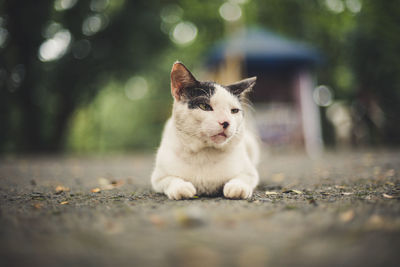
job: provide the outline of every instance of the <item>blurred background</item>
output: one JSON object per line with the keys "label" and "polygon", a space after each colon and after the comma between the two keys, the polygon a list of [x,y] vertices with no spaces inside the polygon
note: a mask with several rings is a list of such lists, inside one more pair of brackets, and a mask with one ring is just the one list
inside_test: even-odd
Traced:
{"label": "blurred background", "polygon": [[396,0],[377,1],[373,0],[217,0],[213,1],[191,0],[170,1],[166,0],[44,0],[40,1],[4,0],[0,2],[0,154],[48,152],[100,153],[154,150],[159,142],[163,125],[169,116],[172,103],[169,84],[170,69],[174,60],[180,60],[200,79],[210,79],[225,84],[249,76],[258,75],[258,83],[252,96],[256,112],[255,118],[262,140],[273,149],[303,149],[312,154],[327,148],[354,148],[370,146],[392,146],[400,144],[400,3]]}

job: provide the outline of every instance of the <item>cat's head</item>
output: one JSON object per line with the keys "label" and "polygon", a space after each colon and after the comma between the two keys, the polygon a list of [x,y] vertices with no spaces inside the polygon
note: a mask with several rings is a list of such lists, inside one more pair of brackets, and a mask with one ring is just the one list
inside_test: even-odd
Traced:
{"label": "cat's head", "polygon": [[240,138],[242,134],[244,118],[242,100],[245,96],[254,86],[256,81],[256,77],[249,78],[230,85],[225,86],[212,82],[203,82],[196,80],[189,70],[180,62],[173,63],[171,74],[171,91],[175,100],[173,114],[176,128],[180,132],[193,139],[194,142],[200,142],[205,146],[215,147],[220,148],[234,139]]}

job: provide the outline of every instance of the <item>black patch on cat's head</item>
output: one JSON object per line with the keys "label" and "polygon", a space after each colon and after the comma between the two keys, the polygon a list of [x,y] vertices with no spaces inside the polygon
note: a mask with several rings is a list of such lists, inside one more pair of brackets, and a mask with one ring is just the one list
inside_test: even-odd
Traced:
{"label": "black patch on cat's head", "polygon": [[[174,97],[177,101],[183,101],[187,103],[189,109],[198,108],[200,103],[210,104],[210,99],[215,92],[215,87],[216,83],[212,82],[203,82],[197,81],[195,77],[192,74],[181,62],[177,61],[173,65],[171,72],[171,92]],[[254,86],[256,82],[256,77],[251,77],[227,86],[221,86],[224,88],[235,96],[241,100],[247,93],[251,91]]]}
{"label": "black patch on cat's head", "polygon": [[184,88],[182,95],[182,100],[186,102],[188,105],[188,109],[193,109],[198,108],[199,104],[203,103],[208,104],[210,104],[210,99],[213,95],[215,91],[215,86],[213,82],[197,82],[195,85],[190,87]]}
{"label": "black patch on cat's head", "polygon": [[193,75],[181,62],[177,61],[173,65],[171,72],[171,92],[174,97],[176,101],[182,101],[187,103],[189,108],[192,109],[196,108],[202,103],[209,104],[211,96],[215,93],[215,83],[211,82],[203,82],[197,81]]}
{"label": "black patch on cat's head", "polygon": [[233,84],[224,87],[234,95],[239,97],[239,99],[242,94],[246,94],[252,90],[256,83],[256,81],[257,77],[251,77],[237,82]]}

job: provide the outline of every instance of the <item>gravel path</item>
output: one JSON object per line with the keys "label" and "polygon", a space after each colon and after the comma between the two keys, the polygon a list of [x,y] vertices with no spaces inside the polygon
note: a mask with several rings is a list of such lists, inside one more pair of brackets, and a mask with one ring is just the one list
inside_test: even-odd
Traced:
{"label": "gravel path", "polygon": [[0,266],[9,266],[225,266],[399,266],[400,255],[400,151],[387,151],[376,151],[328,153],[317,160],[311,160],[301,154],[266,155],[260,168],[261,182],[252,198],[248,200],[227,200],[222,197],[212,198],[199,197],[191,200],[170,201],[165,196],[151,192],[149,181],[153,160],[152,155],[138,155],[98,157],[45,157],[3,157],[0,161]]}

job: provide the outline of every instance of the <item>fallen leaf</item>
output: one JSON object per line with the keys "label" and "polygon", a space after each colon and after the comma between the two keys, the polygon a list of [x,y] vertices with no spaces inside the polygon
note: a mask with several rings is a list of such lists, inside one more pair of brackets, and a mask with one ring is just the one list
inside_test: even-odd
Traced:
{"label": "fallen leaf", "polygon": [[375,214],[371,216],[366,223],[367,228],[372,229],[370,230],[382,228],[385,224],[385,223],[384,219],[380,216],[376,214]]}
{"label": "fallen leaf", "polygon": [[101,189],[99,188],[95,188],[91,189],[91,192],[96,193],[102,192],[101,191]]}
{"label": "fallen leaf", "polygon": [[346,196],[351,195],[354,193],[348,192],[342,192],[341,194]]}
{"label": "fallen leaf", "polygon": [[158,227],[161,227],[165,225],[165,221],[158,215],[153,214],[153,215],[150,216],[149,219],[152,224]]}
{"label": "fallen leaf", "polygon": [[64,201],[60,202],[60,205],[64,205],[69,204],[69,201]]}
{"label": "fallen leaf", "polygon": [[297,194],[303,194],[303,192],[298,190],[294,190],[294,189],[291,191]]}
{"label": "fallen leaf", "polygon": [[117,187],[123,185],[124,181],[122,180],[113,180],[112,182],[111,180],[111,185],[115,187]]}
{"label": "fallen leaf", "polygon": [[383,197],[385,198],[392,199],[396,199],[397,197],[398,196],[389,195],[385,193],[383,193]]}
{"label": "fallen leaf", "polygon": [[355,214],[353,210],[349,210],[345,212],[344,212],[339,215],[339,219],[343,222],[347,222],[351,221],[354,217]]}
{"label": "fallen leaf", "polygon": [[272,191],[266,191],[265,194],[268,195],[276,195],[279,193]]}
{"label": "fallen leaf", "polygon": [[283,193],[291,193],[292,192],[298,194],[303,194],[303,192],[298,190],[292,189],[287,190],[283,191]]}
{"label": "fallen leaf", "polygon": [[71,190],[67,187],[66,187],[59,185],[55,188],[56,194],[59,194],[63,192],[67,192]]}
{"label": "fallen leaf", "polygon": [[396,185],[392,182],[388,181],[387,183],[386,181],[386,184],[391,186],[395,186]]}
{"label": "fallen leaf", "polygon": [[347,187],[348,186],[336,185],[335,184],[335,188],[340,189],[346,189]]}
{"label": "fallen leaf", "polygon": [[38,203],[36,203],[32,206],[36,209],[41,209],[43,205],[44,204]]}

